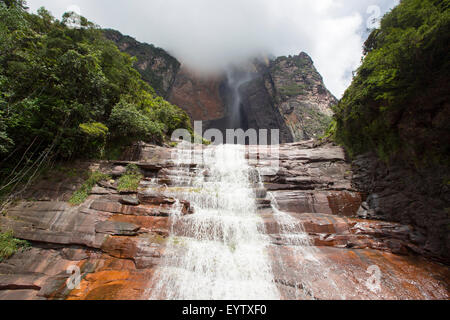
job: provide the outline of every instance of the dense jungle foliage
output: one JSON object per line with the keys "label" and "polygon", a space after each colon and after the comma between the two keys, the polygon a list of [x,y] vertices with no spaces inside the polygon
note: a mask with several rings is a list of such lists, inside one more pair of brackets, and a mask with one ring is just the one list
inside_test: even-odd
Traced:
{"label": "dense jungle foliage", "polygon": [[50,158],[66,160],[80,158],[106,158],[111,150],[138,140],[160,143],[177,128],[190,129],[190,120],[185,112],[156,95],[154,91],[133,67],[135,58],[121,52],[113,42],[106,39],[99,27],[74,13],[66,13],[60,22],[42,7],[36,15],[28,12],[24,0],[0,0],[0,180],[5,180],[20,168],[43,163]]}
{"label": "dense jungle foliage", "polygon": [[450,57],[450,0],[404,0],[383,18],[379,29],[373,30],[365,44],[363,61],[352,83],[335,109],[336,116],[332,132],[336,141],[344,145],[352,156],[369,151],[376,150],[380,158],[387,161],[397,158],[421,165],[449,163],[450,120],[449,91]]}

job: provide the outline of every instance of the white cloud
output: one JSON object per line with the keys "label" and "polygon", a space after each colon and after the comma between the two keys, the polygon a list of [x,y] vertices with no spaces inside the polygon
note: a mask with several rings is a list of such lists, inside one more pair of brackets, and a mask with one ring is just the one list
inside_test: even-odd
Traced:
{"label": "white cloud", "polygon": [[311,55],[327,86],[339,98],[351,81],[351,73],[359,64],[368,19],[373,14],[366,11],[371,6],[379,6],[382,13],[397,4],[399,0],[204,0],[131,0],[127,1],[97,0],[29,0],[28,4],[33,11],[43,5],[59,18],[71,5],[79,7],[83,15],[102,26],[116,29],[141,41],[152,43],[169,51],[185,64],[200,71],[211,72],[221,69],[232,63],[238,63],[258,54],[290,55],[304,51]]}

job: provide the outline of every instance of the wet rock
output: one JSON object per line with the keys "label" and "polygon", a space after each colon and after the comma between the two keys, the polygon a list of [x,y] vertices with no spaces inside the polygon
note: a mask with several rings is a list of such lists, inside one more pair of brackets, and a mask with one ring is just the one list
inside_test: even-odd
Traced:
{"label": "wet rock", "polygon": [[124,204],[125,205],[129,205],[136,206],[140,204],[140,202],[138,198],[136,198],[129,196],[125,196],[120,199],[120,203]]}
{"label": "wet rock", "polygon": [[140,191],[138,194],[138,198],[141,203],[146,204],[160,205],[161,204],[174,204],[176,203],[176,199],[169,197],[166,196],[163,188],[150,188]]}
{"label": "wet rock", "polygon": [[[429,230],[406,223],[380,221],[381,213],[386,214],[386,204],[392,205],[396,199],[409,210],[415,204],[407,202],[408,196],[398,197],[379,186],[368,198],[351,185],[352,174],[341,148],[326,144],[315,146],[310,142],[281,145],[279,169],[262,175],[264,189],[255,179],[253,184],[262,224],[258,227],[270,237],[269,252],[277,286],[283,299],[448,299],[448,268],[420,257],[436,250],[429,238]],[[0,216],[0,229],[13,229],[17,237],[32,241],[32,249],[18,253],[0,265],[0,299],[148,299],[148,290],[157,279],[153,278],[156,269],[160,264],[169,235],[192,237],[183,223],[193,220],[186,216],[179,217],[173,226],[171,217],[174,213],[191,214],[195,210],[181,195],[189,189],[189,179],[205,167],[196,163],[180,170],[170,161],[170,154],[164,148],[142,144],[135,160],[140,167],[145,163],[147,179],[140,182],[137,203],[117,194],[114,183],[104,182],[97,186],[83,205],[74,207],[63,201],[22,202],[9,209],[6,216]],[[368,268],[377,265],[382,273],[380,291],[374,292],[366,286]],[[67,290],[68,267],[79,266],[82,278],[79,289]],[[268,156],[259,154],[261,161],[254,173],[267,165]],[[104,164],[105,168],[126,167],[125,161]],[[289,216],[283,220],[271,207],[277,207]],[[401,206],[395,206],[399,213],[403,215]],[[216,227],[215,232],[220,235],[223,230]],[[373,217],[378,220],[360,219]],[[446,224],[442,219],[436,223]]]}
{"label": "wet rock", "polygon": [[260,175],[257,169],[252,168],[249,172],[249,179],[250,183],[255,184],[260,182]]}
{"label": "wet rock", "polygon": [[271,207],[271,200],[267,199],[256,199],[256,204],[258,209],[269,208]]}
{"label": "wet rock", "polygon": [[255,197],[259,199],[263,199],[266,198],[267,194],[267,190],[264,188],[256,188],[254,189],[255,193]]}
{"label": "wet rock", "polygon": [[400,161],[394,161],[388,166],[377,158],[375,154],[366,154],[357,157],[351,164],[354,172],[353,181],[354,186],[368,194],[367,201],[367,213],[360,216],[375,219],[399,222],[412,225],[423,234],[416,239],[422,251],[433,259],[437,259],[446,263],[450,260],[450,243],[447,238],[448,232],[448,214],[449,200],[448,193],[442,192],[442,177],[448,176],[448,167],[436,166],[432,168],[420,168],[406,164]]}
{"label": "wet rock", "polygon": [[124,222],[110,221],[102,221],[97,223],[95,227],[95,231],[98,233],[102,233],[106,234],[122,236],[133,236],[137,235],[140,228],[139,226],[132,224]]}

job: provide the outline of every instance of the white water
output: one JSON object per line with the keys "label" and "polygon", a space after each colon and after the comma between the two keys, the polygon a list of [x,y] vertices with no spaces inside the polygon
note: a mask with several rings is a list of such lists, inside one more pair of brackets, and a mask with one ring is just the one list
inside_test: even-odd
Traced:
{"label": "white water", "polygon": [[232,71],[226,71],[228,86],[230,87],[232,96],[232,100],[228,108],[230,115],[228,126],[230,128],[238,128],[242,127],[241,111],[241,107],[242,99],[240,90],[243,85],[251,81],[254,75],[253,76],[250,72],[236,70]]}
{"label": "white water", "polygon": [[[264,228],[262,219],[257,213],[255,197],[250,178],[251,169],[245,159],[245,146],[223,145],[206,149],[203,153],[204,168],[197,170],[194,175],[189,175],[189,152],[179,149],[175,159],[178,165],[178,174],[180,185],[189,186],[187,189],[167,190],[180,199],[188,200],[195,209],[195,214],[183,217],[175,212],[172,231],[164,256],[164,260],[156,274],[156,283],[152,289],[152,299],[175,299],[179,300],[192,299],[219,300],[234,299],[280,299],[280,295],[276,286],[267,249],[270,243],[269,237],[263,233]],[[186,176],[191,176],[187,184],[185,180]]]}
{"label": "white water", "polygon": [[345,299],[345,295],[341,292],[335,282],[330,276],[330,268],[329,263],[323,263],[318,257],[319,255],[315,246],[312,245],[311,238],[305,230],[303,224],[286,212],[280,211],[275,197],[270,192],[268,196],[271,200],[273,216],[280,229],[279,237],[284,245],[289,247],[292,253],[293,264],[297,266],[288,270],[281,256],[275,257],[274,262],[282,272],[279,272],[279,280],[282,282],[289,282],[295,289],[295,299],[303,299],[305,298],[314,299],[318,296],[326,297],[330,299]]}

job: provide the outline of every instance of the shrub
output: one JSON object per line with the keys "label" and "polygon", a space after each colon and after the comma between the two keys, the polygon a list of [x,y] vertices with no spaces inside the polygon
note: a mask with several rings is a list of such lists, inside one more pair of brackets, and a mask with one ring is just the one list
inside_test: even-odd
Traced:
{"label": "shrub", "polygon": [[99,182],[103,180],[108,180],[112,178],[110,176],[97,171],[90,173],[88,178],[77,191],[76,190],[68,202],[72,204],[73,205],[80,205],[86,200],[90,193],[93,187]]}
{"label": "shrub", "polygon": [[141,174],[140,170],[136,165],[132,164],[131,164],[127,166],[127,172],[123,176],[119,178],[117,189],[120,192],[134,192],[138,190],[139,184],[142,179],[143,179],[143,175]]}
{"label": "shrub", "polygon": [[136,105],[123,101],[122,101],[114,106],[109,120],[111,128],[115,129],[113,135],[116,139],[120,139],[124,137],[128,137],[134,140],[139,140],[150,141],[161,140],[163,136],[163,130],[164,126],[162,123],[153,121],[150,117],[151,115],[147,112],[140,111]]}
{"label": "shrub", "polygon": [[353,80],[337,107],[334,108],[336,125],[333,134],[337,142],[345,146],[351,156],[375,150],[381,158],[386,161],[392,158],[401,158],[406,161],[419,160],[424,164],[440,161],[444,163],[450,159],[450,148],[448,142],[450,132],[448,122],[448,76],[450,72],[450,8],[447,1],[431,0],[404,0],[382,19],[380,28],[373,31],[364,45],[364,59]]}
{"label": "shrub", "polygon": [[13,237],[13,233],[14,232],[10,231],[5,233],[0,233],[0,262],[9,258],[17,252],[21,250],[23,250],[29,247],[30,246],[28,242],[26,241],[17,239]]}
{"label": "shrub", "polygon": [[92,123],[84,123],[79,125],[80,131],[86,136],[85,145],[85,152],[92,156],[97,156],[102,157],[104,154],[108,134],[109,130],[108,127],[101,123],[94,122]]}

